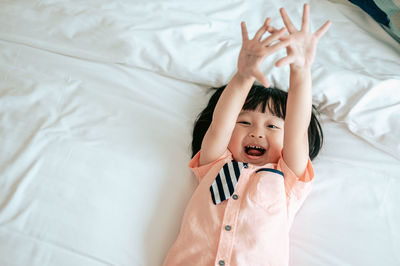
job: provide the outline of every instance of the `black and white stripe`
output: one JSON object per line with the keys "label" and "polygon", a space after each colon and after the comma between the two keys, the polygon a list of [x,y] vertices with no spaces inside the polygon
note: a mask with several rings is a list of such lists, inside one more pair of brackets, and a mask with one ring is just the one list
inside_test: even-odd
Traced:
{"label": "black and white stripe", "polygon": [[241,171],[246,164],[247,167],[247,163],[237,162],[233,160],[225,164],[220,171],[217,176],[210,188],[212,199],[214,204],[216,205],[229,198],[233,195],[234,191],[239,179]]}

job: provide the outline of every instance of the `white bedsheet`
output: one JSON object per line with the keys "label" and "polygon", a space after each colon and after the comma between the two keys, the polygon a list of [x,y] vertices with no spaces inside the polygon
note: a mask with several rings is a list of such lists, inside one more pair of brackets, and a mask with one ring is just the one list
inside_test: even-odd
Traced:
{"label": "white bedsheet", "polygon": [[400,211],[397,205],[400,200],[400,164],[398,160],[387,154],[381,152],[347,130],[344,124],[339,124],[325,117],[323,123],[325,142],[321,155],[315,160],[314,164],[316,175],[313,191],[298,214],[293,225],[291,233],[291,265],[357,265],[399,265],[400,261],[400,229],[398,225],[400,221]]}
{"label": "white bedsheet", "polygon": [[[190,146],[193,121],[208,99],[207,87],[226,83],[234,72],[240,43],[240,20],[246,20],[251,35],[269,15],[280,25],[278,9],[281,5],[288,9],[289,14],[300,19],[301,4],[296,1],[201,1],[29,1],[0,1],[0,266],[78,265],[160,265],[177,234],[184,209],[197,184],[186,165],[190,159]],[[315,162],[316,176],[314,190],[296,218],[291,233],[291,266],[336,265],[399,265],[400,235],[400,211],[398,207],[400,184],[400,121],[400,45],[394,41],[371,19],[355,7],[340,5],[321,0],[310,1],[314,31],[327,18],[333,20],[333,26],[321,42],[313,70],[314,100],[324,115],[325,146]],[[287,69],[274,69],[271,65],[277,55],[263,65],[264,70],[277,86],[286,89],[288,82]]]}

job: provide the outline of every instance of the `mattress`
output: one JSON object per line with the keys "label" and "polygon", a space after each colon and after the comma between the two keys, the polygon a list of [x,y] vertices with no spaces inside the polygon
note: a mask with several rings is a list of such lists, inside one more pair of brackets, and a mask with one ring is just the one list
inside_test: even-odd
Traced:
{"label": "mattress", "polygon": [[[277,27],[282,26],[278,10],[282,5],[293,18],[300,21],[302,5],[293,0],[277,1],[138,1],[81,1],[13,0],[0,3],[0,266],[25,266],[160,265],[178,234],[184,210],[198,182],[188,168],[193,122],[212,94],[209,88],[227,83],[236,69],[236,62],[241,43],[240,21],[246,21],[249,33],[253,35],[266,16],[271,17]],[[313,101],[320,111],[325,140],[321,153],[314,161],[315,175],[313,190],[296,216],[290,234],[290,266],[339,265],[391,266],[400,265],[400,211],[398,207],[400,184],[400,44],[393,39],[371,18],[356,6],[322,0],[310,1],[311,29],[315,31],[327,19],[332,20],[332,27],[320,42],[313,68]],[[276,69],[272,63],[283,54],[277,54],[263,64],[262,69],[274,86],[288,90],[288,68]]]}

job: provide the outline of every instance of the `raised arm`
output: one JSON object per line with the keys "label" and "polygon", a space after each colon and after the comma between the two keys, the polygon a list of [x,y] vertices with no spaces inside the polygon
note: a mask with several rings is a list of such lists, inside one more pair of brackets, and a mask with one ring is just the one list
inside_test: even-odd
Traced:
{"label": "raised arm", "polygon": [[[286,48],[287,52],[287,56],[277,61],[275,65],[279,67],[290,64],[290,81],[286,112],[284,135],[283,158],[288,167],[298,176],[302,175],[306,168],[309,156],[309,149],[307,132],[311,117],[312,107],[312,89],[311,66],[314,60],[318,41],[325,33],[329,28],[331,23],[328,21],[313,34],[309,32],[309,5],[305,3],[303,11],[302,25],[300,30],[297,30],[283,8],[279,9],[284,23],[290,35],[282,37],[281,40],[290,40],[290,44]],[[271,32],[277,31],[273,29]]]}
{"label": "raised arm", "polygon": [[224,153],[227,148],[238,116],[242,108],[248,93],[254,82],[257,78],[264,86],[268,87],[269,83],[267,79],[260,70],[259,67],[266,57],[275,52],[287,46],[289,42],[289,40],[272,43],[278,40],[285,33],[285,29],[277,30],[264,40],[261,40],[263,36],[270,28],[270,20],[268,17],[262,27],[258,30],[253,39],[249,40],[246,26],[244,22],[241,23],[242,35],[242,45],[238,61],[238,70],[226,87],[221,95],[214,111],[211,124],[203,140],[200,153],[200,166],[216,160]]}

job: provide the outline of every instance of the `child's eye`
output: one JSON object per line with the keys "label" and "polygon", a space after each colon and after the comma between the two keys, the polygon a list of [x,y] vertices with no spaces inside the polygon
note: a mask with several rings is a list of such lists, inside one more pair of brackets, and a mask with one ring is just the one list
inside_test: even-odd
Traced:
{"label": "child's eye", "polygon": [[276,129],[280,128],[272,124],[271,124],[267,126],[269,128]]}
{"label": "child's eye", "polygon": [[250,125],[250,123],[246,121],[238,121],[239,124]]}

